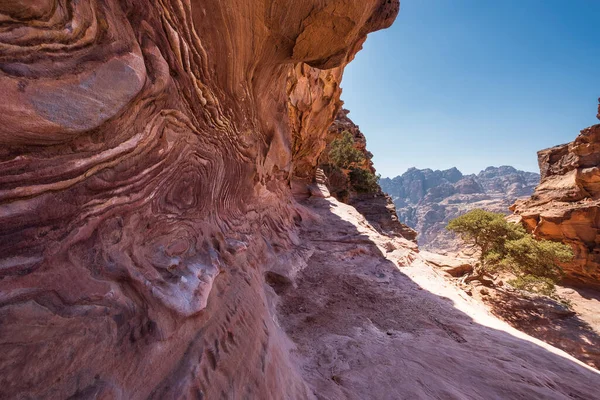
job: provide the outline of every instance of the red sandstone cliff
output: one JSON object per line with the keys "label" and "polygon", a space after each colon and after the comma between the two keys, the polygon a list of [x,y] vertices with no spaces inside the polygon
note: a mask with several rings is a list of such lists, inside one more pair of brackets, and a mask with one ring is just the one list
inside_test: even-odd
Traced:
{"label": "red sandstone cliff", "polygon": [[0,311],[0,398],[47,398],[307,398],[307,387],[290,362],[270,310],[262,274],[295,243],[294,226],[301,219],[288,188],[293,177],[311,179],[324,136],[339,107],[339,82],[343,68],[360,48],[368,32],[390,26],[398,11],[398,0],[320,1],[162,0],[158,1],[38,0],[0,2]]}
{"label": "red sandstone cliff", "polygon": [[600,125],[595,125],[583,130],[573,142],[537,152],[541,175],[541,182],[530,199],[518,201],[512,206],[516,219],[521,220],[525,227],[539,237],[563,242],[571,245],[574,249],[575,257],[573,261],[562,266],[566,273],[565,280],[571,283],[588,286],[600,287],[600,132]]}
{"label": "red sandstone cliff", "polygon": [[[141,0],[18,0],[0,3],[0,193],[0,398],[195,399],[304,399],[325,393],[343,399],[407,394],[411,398],[427,395],[477,397],[483,391],[492,397],[537,395],[588,398],[599,390],[594,373],[565,356],[518,337],[479,326],[448,303],[411,285],[393,262],[409,263],[416,255],[399,238],[376,233],[368,223],[332,199],[298,204],[291,193],[309,193],[328,130],[338,110],[341,74],[370,31],[390,26],[399,9],[397,0],[334,1]],[[310,317],[319,318],[328,336],[310,327]],[[481,353],[492,368],[482,371],[477,362]],[[322,375],[332,371],[325,359],[335,358],[335,376]],[[462,364],[475,379],[460,379]],[[371,372],[365,374],[360,360],[370,360]],[[314,305],[313,315],[305,315],[304,303]],[[517,383],[506,389],[505,380],[513,376]],[[313,350],[319,356],[298,361]],[[394,262],[384,257],[380,248],[394,256]],[[343,360],[344,346],[354,358]],[[377,352],[356,353],[356,347]]]}

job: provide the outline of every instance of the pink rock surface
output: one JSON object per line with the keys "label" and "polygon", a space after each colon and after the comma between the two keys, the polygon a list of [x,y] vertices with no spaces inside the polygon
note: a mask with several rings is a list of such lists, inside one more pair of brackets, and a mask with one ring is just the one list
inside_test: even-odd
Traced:
{"label": "pink rock surface", "polygon": [[[390,25],[399,9],[397,0],[332,1],[144,0],[18,0],[0,2],[0,190],[0,398],[45,399],[295,399],[338,396],[360,398],[403,395],[410,398],[452,394],[508,394],[528,398],[542,396],[590,398],[598,392],[597,375],[564,357],[469,327],[466,318],[459,321],[465,332],[449,326],[455,316],[437,300],[412,303],[415,313],[402,314],[403,305],[390,298],[388,314],[376,314],[384,293],[373,284],[359,288],[360,302],[351,303],[362,322],[338,330],[325,323],[310,331],[311,346],[318,350],[320,333],[346,335],[368,319],[380,323],[373,313],[407,325],[396,343],[355,353],[373,369],[359,369],[362,382],[387,383],[379,388],[357,384],[346,392],[332,392],[303,369],[310,365],[290,356],[290,349],[306,342],[289,329],[295,316],[278,320],[277,305],[291,287],[328,291],[346,301],[352,294],[334,274],[323,281],[339,283],[335,288],[305,278],[323,252],[297,226],[301,223],[319,225],[314,213],[293,201],[291,185],[313,174],[323,138],[339,107],[339,81],[343,67],[360,47],[367,33]],[[336,243],[349,243],[359,257],[361,244],[368,247],[373,238],[357,238],[349,231],[335,238],[322,237],[332,261]],[[414,261],[414,246],[385,235],[385,247],[395,260]],[[488,334],[493,336],[482,345],[457,348],[455,343]],[[406,366],[404,380],[392,382],[384,378],[403,369],[384,369],[385,363]],[[415,352],[405,339],[424,328],[434,328],[435,334],[419,336]],[[383,285],[387,278],[382,263],[375,278]],[[354,218],[349,225],[372,229],[366,221]],[[470,379],[459,380],[464,359]],[[498,355],[475,361],[498,346]],[[379,337],[366,335],[367,344]],[[396,294],[410,288],[399,285]],[[339,318],[342,309],[331,308]]]}
{"label": "pink rock surface", "polygon": [[[307,386],[289,362],[286,346],[272,317],[265,291],[264,272],[276,262],[278,253],[295,244],[294,223],[300,218],[290,192],[290,177],[302,174],[303,163],[312,168],[309,157],[318,156],[320,136],[331,123],[339,105],[341,71],[364,41],[368,32],[390,26],[398,10],[398,1],[305,1],[177,0],[145,1],[53,0],[0,1],[0,300],[0,398],[266,398],[308,398]],[[311,151],[299,154],[293,146],[301,137]],[[297,120],[292,117],[295,107],[304,115]]]}
{"label": "pink rock surface", "polygon": [[331,199],[312,198],[304,203],[315,216],[306,219],[299,236],[303,245],[314,249],[305,267],[289,286],[274,286],[280,294],[277,318],[296,345],[293,354],[303,376],[319,399],[596,399],[600,384],[600,373],[561,351],[518,331],[491,315],[483,305],[465,294],[434,268],[426,264],[419,254],[404,247],[389,253],[388,237],[379,233],[354,208]]}

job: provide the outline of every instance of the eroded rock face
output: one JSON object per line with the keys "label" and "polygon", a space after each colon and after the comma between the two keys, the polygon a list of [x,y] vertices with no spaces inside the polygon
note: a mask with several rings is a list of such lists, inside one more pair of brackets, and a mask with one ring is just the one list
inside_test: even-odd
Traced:
{"label": "eroded rock face", "polygon": [[0,143],[0,397],[45,398],[308,398],[307,386],[290,365],[284,340],[274,323],[263,275],[295,243],[294,223],[301,218],[291,196],[290,177],[308,175],[323,144],[319,132],[325,132],[337,112],[342,69],[360,47],[368,32],[389,26],[398,11],[398,1],[242,1],[236,0],[176,1],[17,0],[0,4]]}
{"label": "eroded rock face", "polygon": [[570,283],[600,288],[600,151],[600,125],[595,125],[581,131],[575,141],[538,152],[538,159],[542,179],[531,198],[516,202],[512,209],[516,220],[520,220],[528,230],[538,237],[567,243],[573,247],[575,256],[573,261],[562,266],[566,273],[566,280]]}

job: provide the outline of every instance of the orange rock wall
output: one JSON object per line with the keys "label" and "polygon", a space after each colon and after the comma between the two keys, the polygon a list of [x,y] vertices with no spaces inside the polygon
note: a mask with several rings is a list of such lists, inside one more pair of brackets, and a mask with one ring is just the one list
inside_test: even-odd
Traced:
{"label": "orange rock wall", "polygon": [[566,273],[565,281],[585,286],[600,287],[600,124],[581,130],[575,141],[538,152],[538,157],[541,174],[541,182],[530,199],[519,201],[511,208],[527,229],[538,237],[563,242],[572,246],[575,256],[573,261],[562,266]]}

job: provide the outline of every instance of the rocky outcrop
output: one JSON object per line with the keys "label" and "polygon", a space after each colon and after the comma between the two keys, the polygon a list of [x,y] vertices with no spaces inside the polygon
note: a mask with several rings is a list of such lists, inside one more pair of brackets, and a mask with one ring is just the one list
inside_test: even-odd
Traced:
{"label": "rocky outcrop", "polygon": [[[359,127],[348,117],[349,111],[342,108],[338,112],[334,121],[328,130],[326,138],[326,146],[319,156],[320,171],[323,171],[324,177],[323,182],[327,187],[327,191],[339,200],[355,207],[380,232],[391,235],[397,235],[411,241],[415,241],[417,234],[414,230],[399,221],[392,199],[382,191],[380,186],[377,182],[376,173],[372,160],[373,154],[367,150],[366,136],[361,132]],[[361,160],[353,163],[351,169],[341,168],[333,163],[329,156],[333,143],[342,137],[346,133],[350,133],[352,140],[352,145],[361,155]]]}
{"label": "rocky outcrop", "polygon": [[343,68],[360,48],[368,32],[389,26],[398,12],[398,0],[269,2],[228,0],[99,1],[95,0],[0,1],[0,218],[0,398],[208,398],[310,398],[310,390],[289,360],[286,342],[272,315],[272,290],[264,283],[271,270],[300,268],[295,224],[303,217],[292,197],[290,185],[303,191],[313,178],[324,136],[339,107],[339,83]]}
{"label": "rocky outcrop", "polygon": [[473,271],[473,266],[476,262],[474,259],[451,257],[425,251],[421,251],[419,254],[423,260],[439,269],[450,276],[455,277],[460,277]]}
{"label": "rocky outcrop", "polygon": [[477,208],[495,212],[509,214],[509,208],[517,198],[530,195],[539,181],[539,174],[521,171],[509,166],[487,168],[476,175],[464,175],[456,168],[441,171],[437,170],[411,168],[401,176],[381,179],[380,184],[383,190],[391,196],[396,206],[399,219],[419,233],[418,241],[421,248],[441,252],[457,252],[463,247],[461,241],[445,229],[449,221],[469,211]]}
{"label": "rocky outcrop", "polygon": [[512,209],[515,215],[513,219],[521,221],[525,227],[537,237],[568,243],[574,250],[575,256],[573,261],[562,265],[566,275],[565,279],[569,283],[600,288],[600,128],[600,124],[581,130],[575,141],[538,152],[538,158],[541,174],[541,181],[531,198],[516,202]]}
{"label": "rocky outcrop", "polygon": [[[481,385],[491,397],[591,397],[599,391],[595,373],[561,353],[512,332],[500,333],[483,327],[438,298],[409,283],[373,245],[404,266],[414,260],[416,246],[399,237],[381,234],[359,216],[346,223],[333,211],[352,207],[314,196],[300,205],[294,198],[310,194],[327,131],[339,107],[339,78],[368,32],[391,25],[398,10],[397,0],[340,1],[138,0],[19,0],[0,2],[0,138],[0,398],[47,399],[303,399],[331,393],[353,398],[383,395],[481,397]],[[354,355],[348,374],[330,369],[325,358],[331,354],[339,368],[345,366],[341,351]],[[308,316],[287,300],[292,291],[315,307]],[[354,351],[356,344],[377,351],[364,355]],[[374,375],[365,376],[364,360],[374,367]],[[328,334],[311,328],[311,315]],[[346,385],[359,373],[364,385]],[[320,357],[305,358],[313,345]],[[490,370],[481,373],[481,354]],[[515,377],[517,383],[507,388],[505,382]],[[433,389],[421,380],[424,372]],[[386,369],[389,360],[398,368]],[[344,313],[352,305],[357,313]]]}

